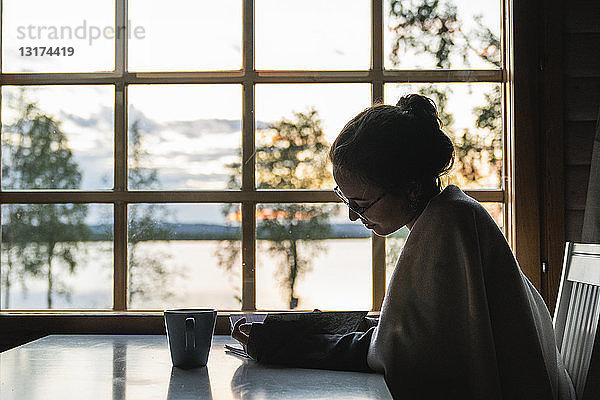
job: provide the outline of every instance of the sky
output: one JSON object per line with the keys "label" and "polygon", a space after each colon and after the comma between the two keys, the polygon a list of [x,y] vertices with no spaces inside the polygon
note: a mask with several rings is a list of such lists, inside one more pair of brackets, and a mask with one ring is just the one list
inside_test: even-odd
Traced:
{"label": "sky", "polygon": [[[240,85],[130,85],[129,90],[129,123],[139,119],[144,146],[149,156],[144,161],[145,166],[158,169],[161,189],[225,189],[228,173],[226,165],[239,159],[241,134],[242,89]],[[255,0],[256,69],[368,69],[370,53],[370,0],[308,0],[301,2],[278,0]],[[129,71],[159,71],[241,69],[242,17],[242,0],[202,1],[183,1],[129,0],[128,18],[132,29],[128,59]],[[93,38],[96,27],[104,32],[114,26],[114,0],[83,2],[79,0],[3,0],[2,37],[2,72],[78,72],[111,71],[114,66],[114,40],[106,37]],[[109,85],[67,86],[28,87],[27,98],[36,101],[42,111],[61,121],[74,155],[83,172],[82,190],[111,189],[113,156],[114,88]],[[347,121],[371,103],[370,84],[263,84],[256,86],[256,122],[259,127],[313,107],[318,110],[327,139],[331,142]],[[454,112],[456,132],[473,125],[472,107],[482,104],[484,95],[494,84],[478,83],[474,84],[452,84],[452,95],[449,107]],[[473,15],[482,14],[485,26],[498,33],[500,1],[460,0],[459,13],[464,19],[462,29],[467,30],[474,26]],[[21,57],[20,46],[73,46],[75,53],[72,57]],[[181,222],[223,222],[217,206],[200,215],[182,211]],[[384,102],[394,104],[400,95],[415,91],[419,85],[386,84]],[[402,68],[434,68],[432,60],[407,51],[402,58]],[[18,88],[4,86],[2,90],[2,124],[10,123],[15,115],[6,101],[18,93]],[[386,67],[392,67],[388,59],[392,34],[385,28],[385,44]],[[51,39],[50,34],[54,27],[64,39]],[[464,67],[461,60],[453,60],[455,69]],[[486,67],[473,62],[472,68]],[[71,40],[67,37],[69,29],[73,31]]]}
{"label": "sky", "polygon": [[[130,123],[138,120],[145,152],[144,166],[157,169],[161,189],[225,189],[228,171],[226,165],[239,159],[241,141],[242,85],[130,85],[127,109]],[[370,0],[255,0],[255,65],[257,69],[367,70],[370,65]],[[2,0],[2,72],[100,72],[114,70],[114,40],[99,33],[114,30],[114,0]],[[128,71],[238,70],[242,65],[242,0],[129,0],[128,17],[132,33],[128,43]],[[59,121],[83,175],[81,190],[111,190],[113,177],[114,87],[109,85],[27,87],[26,99],[37,102],[40,110]],[[346,84],[260,84],[255,87],[255,116],[257,129],[311,108],[318,110],[325,136],[331,143],[347,121],[372,103],[370,84]],[[333,300],[331,282],[353,294],[353,308],[369,307],[371,286],[362,284],[370,279],[370,240],[363,239],[344,243],[348,248],[327,252],[317,261],[312,275],[296,287],[306,306],[349,307],[347,295],[341,296],[342,303],[326,303]],[[60,308],[85,304],[90,307],[110,307],[112,293],[112,243],[94,243],[99,247],[87,256],[95,262],[70,282],[76,290],[72,304],[55,299]],[[483,104],[484,97],[496,84],[479,83],[475,84],[451,84],[449,107],[455,118],[454,130],[473,129],[473,107]],[[475,27],[474,15],[482,15],[482,23],[498,35],[500,28],[500,0],[456,0],[464,32]],[[232,301],[230,281],[215,285],[221,278],[194,273],[190,270],[183,275],[190,289],[182,297],[195,304],[203,303],[197,295],[223,296],[223,308]],[[178,269],[183,265],[229,276],[215,266],[214,249],[199,249],[212,244],[201,242],[178,244],[187,247],[173,252],[172,268]],[[219,204],[171,204],[166,207],[174,222],[225,224]],[[280,307],[282,299],[273,295],[274,267],[258,246],[257,299],[260,307]],[[19,48],[29,46],[74,47],[74,56],[23,57]],[[432,59],[408,50],[401,53],[399,69],[435,68]],[[9,105],[21,88],[2,86],[2,125],[11,124],[18,114]],[[417,91],[423,84],[385,84],[385,102],[394,105],[401,95]],[[87,221],[90,225],[112,220],[112,205],[91,204]],[[393,68],[389,58],[393,34],[387,27],[391,22],[387,16],[390,2],[384,0],[384,67]],[[28,306],[44,307],[44,282],[32,285]],[[323,266],[346,268],[351,264],[359,269],[341,273]],[[471,68],[490,68],[471,55]],[[453,68],[467,68],[461,59],[452,58]],[[332,217],[333,222],[347,222],[345,214]],[[50,34],[54,28],[62,39],[52,38]],[[10,139],[3,128],[3,140]]]}

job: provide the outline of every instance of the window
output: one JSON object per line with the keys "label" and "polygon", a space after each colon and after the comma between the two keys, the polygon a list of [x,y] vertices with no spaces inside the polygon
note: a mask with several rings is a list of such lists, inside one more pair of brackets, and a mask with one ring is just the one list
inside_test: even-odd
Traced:
{"label": "window", "polygon": [[361,224],[350,223],[336,195],[326,155],[328,146],[348,119],[374,102],[394,104],[401,95],[416,91],[435,98],[447,131],[457,146],[456,168],[448,181],[457,183],[486,207],[502,228],[509,226],[510,212],[506,187],[508,130],[506,122],[504,34],[501,0],[469,1],[314,0],[299,2],[276,0],[230,0],[217,2],[128,0],[98,1],[83,6],[79,1],[3,0],[1,71],[2,166],[1,201],[2,234],[1,309],[154,310],[182,306],[214,306],[221,310],[292,309],[380,309],[390,271],[406,236],[406,229],[386,238],[373,236]]}

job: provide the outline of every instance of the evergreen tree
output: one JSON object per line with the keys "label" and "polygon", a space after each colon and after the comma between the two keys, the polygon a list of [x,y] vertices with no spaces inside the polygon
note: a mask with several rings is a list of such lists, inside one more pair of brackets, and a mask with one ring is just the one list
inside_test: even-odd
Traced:
{"label": "evergreen tree", "polygon": [[[491,30],[482,23],[480,16],[475,16],[476,28],[469,32],[463,30],[464,23],[456,5],[450,0],[390,0],[390,27],[394,33],[392,52],[389,59],[395,67],[402,67],[402,61],[407,58],[401,53],[407,49],[413,49],[420,55],[427,55],[434,61],[437,68],[451,68],[454,60],[461,60],[466,66],[470,65],[470,55],[482,60],[491,68],[501,68],[500,40]],[[453,128],[454,116],[447,110],[451,89],[437,87],[432,85],[421,88],[418,93],[432,98],[437,104],[439,115],[445,131],[453,135],[456,155],[455,175],[451,177],[451,181],[460,185],[478,183],[489,174],[488,166],[492,169],[491,174],[496,176],[499,185],[502,181],[502,131],[501,92],[499,86],[484,94],[486,100],[484,104],[472,110],[474,117],[473,126],[488,132],[483,134],[475,132],[468,128],[459,133]],[[403,229],[388,239],[389,249],[386,259],[388,264],[395,263],[408,233]]]}
{"label": "evergreen tree", "polygon": [[[390,59],[395,67],[401,67],[404,57],[401,53],[405,49],[413,49],[420,55],[429,55],[438,68],[451,68],[455,60],[462,60],[463,64],[469,66],[472,57],[481,60],[491,68],[501,68],[500,40],[491,30],[482,23],[481,16],[475,16],[476,28],[468,32],[463,31],[463,16],[458,14],[458,9],[452,1],[428,0],[390,0],[390,27],[394,33],[392,53]],[[420,93],[432,97],[436,100],[442,121],[447,132],[454,134],[458,175],[453,179],[459,184],[476,183],[488,174],[487,169],[490,165],[500,184],[502,177],[502,129],[501,96],[499,86],[484,95],[486,100],[485,104],[472,110],[474,117],[474,126],[488,132],[483,135],[466,128],[462,133],[454,132],[453,125],[454,118],[446,109],[450,90],[431,87],[420,89]]]}
{"label": "evergreen tree", "polygon": [[[47,307],[52,308],[54,293],[70,297],[70,290],[56,274],[54,270],[54,262],[57,258],[67,263],[70,273],[74,272],[78,264],[74,254],[79,242],[86,240],[90,232],[84,221],[87,214],[87,206],[83,204],[16,204],[7,206],[5,226],[3,237],[6,265],[4,272],[5,307],[9,307],[9,295],[13,274],[24,284],[23,275],[44,276],[47,282]],[[3,160],[2,181],[5,189],[25,190],[50,189],[66,190],[79,188],[82,176],[59,122],[52,117],[41,112],[35,103],[25,103],[22,93],[16,107],[21,114],[15,123],[3,127]]]}
{"label": "evergreen tree", "polygon": [[[158,251],[146,252],[141,252],[139,248],[141,243],[148,241],[169,238],[173,235],[170,225],[166,223],[169,215],[165,206],[154,204],[134,204],[129,207],[128,214],[128,304],[130,308],[136,298],[147,299],[157,296],[164,299],[172,295],[168,282],[172,276],[166,268],[162,260],[167,259],[168,255]],[[148,168],[143,165],[149,153],[144,149],[140,124],[138,119],[131,124],[129,131],[129,144],[130,154],[129,161],[128,184],[131,189],[157,189],[159,182],[158,171],[154,168]]]}
{"label": "evergreen tree", "polygon": [[[284,118],[277,122],[270,124],[268,128],[257,132],[256,165],[257,189],[289,189],[330,188],[333,184],[327,157],[329,145],[325,139],[318,113],[314,108],[306,112],[296,112],[291,120]],[[338,210],[337,206],[277,203],[279,204],[258,204],[257,209],[257,239],[265,239],[266,251],[279,259],[278,272],[281,284],[289,297],[289,309],[297,308],[299,301],[295,289],[296,280],[311,268],[311,258],[326,248],[319,240],[328,238],[330,232],[329,215]],[[233,260],[238,257],[239,247],[234,241],[223,241],[218,252],[219,262],[222,267],[229,268]],[[230,165],[229,187],[240,187],[240,163]],[[222,209],[225,216],[230,215],[232,211],[231,206],[226,206]]]}

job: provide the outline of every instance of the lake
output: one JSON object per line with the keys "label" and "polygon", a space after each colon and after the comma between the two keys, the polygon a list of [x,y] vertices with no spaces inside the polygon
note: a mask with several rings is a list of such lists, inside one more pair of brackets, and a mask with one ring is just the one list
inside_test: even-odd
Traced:
{"label": "lake", "polygon": [[[174,307],[211,307],[234,310],[240,308],[241,284],[241,255],[226,268],[220,265],[218,259],[219,241],[203,240],[177,241],[156,241],[140,242],[134,249],[135,268],[130,271],[130,290],[134,290],[130,309],[162,309]],[[295,294],[299,299],[298,309],[336,309],[343,310],[371,308],[371,239],[361,239],[330,239],[317,242],[323,249],[315,249],[314,242],[300,242],[298,248],[300,255],[306,257],[308,262],[304,272],[296,279]],[[69,273],[66,264],[57,258],[53,265],[55,286],[52,308],[69,309],[110,309],[112,305],[112,242],[81,242],[75,253],[78,265],[73,274]],[[286,275],[281,265],[288,265],[282,254],[267,250],[270,242],[257,240],[256,301],[258,309],[289,309],[289,294],[284,283]],[[45,278],[27,276],[21,284],[12,276],[9,303],[10,309],[46,309],[47,283]],[[2,308],[6,308],[5,293],[1,293]],[[6,268],[6,254],[3,254],[3,275]]]}

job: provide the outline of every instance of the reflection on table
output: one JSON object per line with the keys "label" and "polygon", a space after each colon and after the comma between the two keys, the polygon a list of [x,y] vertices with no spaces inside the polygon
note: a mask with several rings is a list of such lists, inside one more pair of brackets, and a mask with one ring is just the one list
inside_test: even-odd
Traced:
{"label": "reflection on table", "polygon": [[170,399],[305,399],[391,399],[381,375],[376,374],[273,367],[260,365],[225,353],[224,344],[234,345],[235,341],[227,336],[215,336],[207,367],[187,370],[172,367],[166,337],[158,335],[53,335],[0,354],[0,396],[1,400],[24,399]]}

